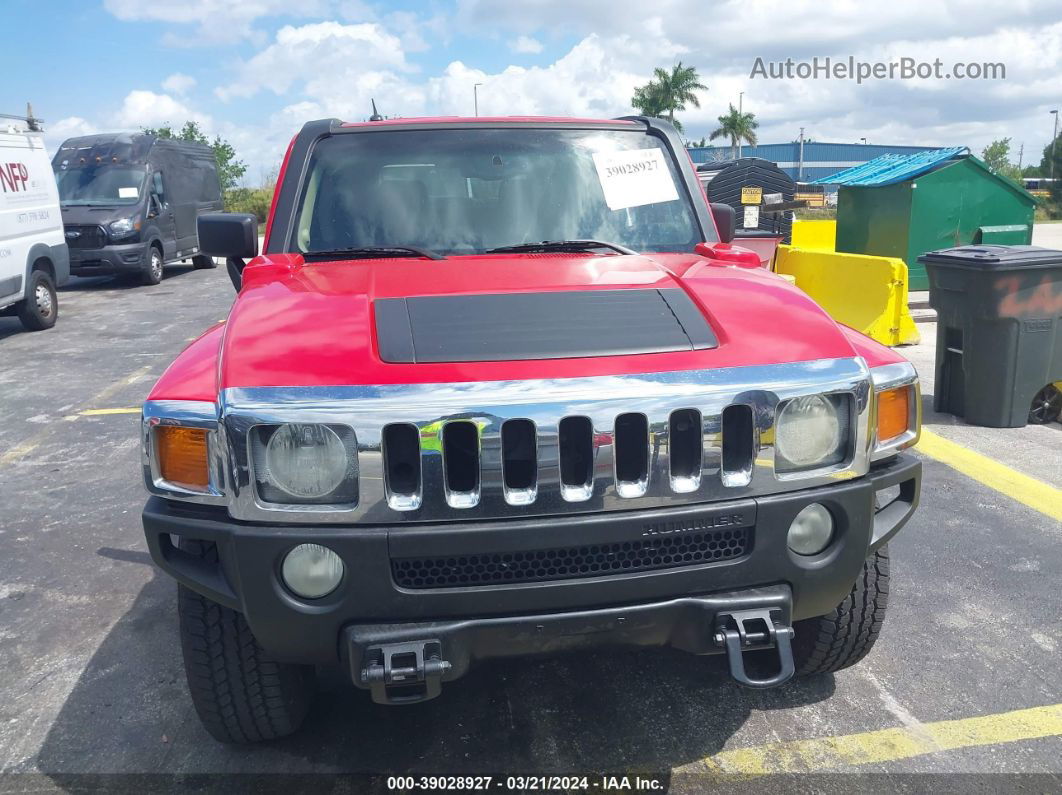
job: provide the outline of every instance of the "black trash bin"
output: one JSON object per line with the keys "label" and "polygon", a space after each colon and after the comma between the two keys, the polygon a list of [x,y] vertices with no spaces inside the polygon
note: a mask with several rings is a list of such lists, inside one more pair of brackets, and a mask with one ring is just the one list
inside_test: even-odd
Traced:
{"label": "black trash bin", "polygon": [[928,252],[918,259],[926,265],[930,283],[930,304],[938,313],[934,409],[965,418],[969,423],[992,427],[1023,427],[1027,422],[1033,398],[1046,387],[1062,379],[1062,252],[1033,246],[973,245]]}

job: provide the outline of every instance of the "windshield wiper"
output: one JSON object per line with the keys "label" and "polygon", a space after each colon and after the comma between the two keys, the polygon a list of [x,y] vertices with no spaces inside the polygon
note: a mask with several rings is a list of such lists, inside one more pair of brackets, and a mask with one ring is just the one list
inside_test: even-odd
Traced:
{"label": "windshield wiper", "polygon": [[489,249],[484,253],[507,253],[549,251],[568,251],[572,252],[589,251],[597,249],[609,249],[618,253],[626,255],[637,254],[632,250],[612,242],[593,240],[558,240],[554,241],[543,241],[535,243],[528,243],[509,245]]}
{"label": "windshield wiper", "polygon": [[430,250],[412,246],[362,246],[324,250],[314,250],[303,253],[304,259],[364,259],[386,257],[407,257],[411,254],[433,260],[442,260],[447,257]]}

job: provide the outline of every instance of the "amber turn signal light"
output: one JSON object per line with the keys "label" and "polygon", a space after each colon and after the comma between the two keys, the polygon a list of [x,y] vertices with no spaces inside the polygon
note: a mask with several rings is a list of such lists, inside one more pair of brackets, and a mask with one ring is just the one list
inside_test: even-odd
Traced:
{"label": "amber turn signal light", "polygon": [[187,489],[207,492],[209,485],[208,450],[208,431],[204,429],[160,425],[155,430],[159,472],[161,478],[171,484]]}
{"label": "amber turn signal light", "polygon": [[909,404],[911,389],[907,386],[886,390],[878,393],[877,438],[879,444],[894,439],[907,431],[909,426],[910,410]]}

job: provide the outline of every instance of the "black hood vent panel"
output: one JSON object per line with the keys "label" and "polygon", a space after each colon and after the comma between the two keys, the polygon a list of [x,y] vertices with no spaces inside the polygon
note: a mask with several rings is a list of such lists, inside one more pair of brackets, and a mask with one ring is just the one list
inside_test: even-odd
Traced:
{"label": "black hood vent panel", "polygon": [[382,361],[393,363],[436,363],[576,358],[686,351],[718,347],[717,339],[700,310],[681,288],[622,289],[416,297],[378,300],[374,302],[377,340]]}

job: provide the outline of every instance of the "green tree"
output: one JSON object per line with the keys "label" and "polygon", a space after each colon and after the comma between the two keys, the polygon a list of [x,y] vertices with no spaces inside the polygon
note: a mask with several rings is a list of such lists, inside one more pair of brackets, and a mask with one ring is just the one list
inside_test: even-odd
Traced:
{"label": "green tree", "polygon": [[[1053,149],[1051,141],[1045,146],[1041,163],[1039,168],[1040,174],[1045,177],[1053,176],[1055,180],[1049,187],[1051,201],[1056,207],[1055,212],[1062,214],[1062,133],[1055,139]],[[1050,165],[1053,158],[1053,171]]]}
{"label": "green tree", "polygon": [[1020,182],[1022,175],[1017,166],[1010,162],[1010,137],[992,141],[982,152],[982,158],[991,171],[1001,176]]}
{"label": "green tree", "polygon": [[235,150],[230,143],[218,136],[211,142],[201,130],[197,122],[188,119],[178,131],[174,131],[173,127],[169,124],[154,128],[142,128],[144,133],[151,134],[164,139],[174,139],[210,145],[213,150],[218,164],[218,174],[222,190],[226,191],[234,189],[247,170],[246,164],[236,158]]}
{"label": "green tree", "polygon": [[654,78],[644,85],[635,88],[631,104],[644,115],[659,118],[665,118],[681,132],[683,128],[681,124],[675,117],[675,113],[686,110],[688,105],[699,108],[700,102],[695,92],[707,90],[707,86],[699,82],[699,76],[695,67],[683,65],[680,60],[670,71],[659,67],[654,69]]}
{"label": "green tree", "polygon": [[741,142],[745,142],[752,146],[757,144],[757,136],[755,131],[758,127],[758,123],[755,119],[755,115],[751,112],[741,113],[730,103],[729,110],[725,115],[718,117],[719,127],[710,134],[710,141],[719,138],[729,138],[732,150],[732,157],[737,158],[737,149]]}

